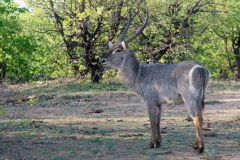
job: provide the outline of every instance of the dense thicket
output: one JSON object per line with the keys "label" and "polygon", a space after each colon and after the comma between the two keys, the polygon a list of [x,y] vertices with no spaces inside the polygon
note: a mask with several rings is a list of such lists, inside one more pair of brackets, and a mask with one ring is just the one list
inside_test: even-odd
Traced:
{"label": "dense thicket", "polygon": [[103,77],[103,69],[101,65],[101,58],[107,51],[106,41],[110,40],[114,41],[122,30],[127,20],[130,9],[135,16],[127,37],[134,33],[143,22],[145,17],[146,6],[148,7],[150,15],[150,20],[148,26],[138,38],[130,44],[131,49],[136,53],[140,60],[150,63],[155,62],[172,63],[188,59],[195,59],[199,61],[209,69],[213,78],[240,78],[240,18],[239,16],[240,4],[239,0],[195,0],[191,1],[181,0],[170,0],[166,1],[160,0],[56,0],[26,0],[27,5],[26,8],[21,8],[11,0],[2,0],[0,3],[0,81],[7,80],[18,82],[29,81],[40,78],[77,77],[88,77],[94,82],[98,82],[104,77],[112,76],[112,72],[106,72]]}

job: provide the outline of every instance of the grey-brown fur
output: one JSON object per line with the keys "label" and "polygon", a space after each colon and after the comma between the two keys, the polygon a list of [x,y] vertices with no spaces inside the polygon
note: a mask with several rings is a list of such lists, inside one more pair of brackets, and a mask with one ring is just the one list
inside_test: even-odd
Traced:
{"label": "grey-brown fur", "polygon": [[180,98],[182,98],[190,115],[193,119],[196,130],[196,142],[195,147],[199,153],[202,153],[204,147],[202,139],[202,111],[204,107],[204,98],[205,90],[207,87],[209,79],[209,73],[207,69],[203,67],[196,61],[185,61],[175,64],[150,64],[140,63],[132,52],[128,48],[126,43],[123,41],[116,44],[110,44],[110,50],[103,60],[103,64],[108,65],[118,70],[118,72],[122,82],[124,83],[134,90],[145,102],[147,106],[150,120],[151,128],[151,138],[149,144],[150,148],[156,147],[160,147],[162,139],[160,129],[161,109],[163,104],[168,103],[172,103],[176,101]]}

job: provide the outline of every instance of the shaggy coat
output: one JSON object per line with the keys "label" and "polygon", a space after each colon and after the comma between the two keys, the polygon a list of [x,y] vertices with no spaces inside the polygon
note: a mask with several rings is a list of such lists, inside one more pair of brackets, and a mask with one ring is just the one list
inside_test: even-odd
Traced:
{"label": "shaggy coat", "polygon": [[182,99],[190,115],[193,119],[196,130],[196,141],[195,148],[198,149],[199,153],[203,153],[204,146],[202,138],[202,112],[204,108],[204,99],[205,91],[207,87],[209,79],[209,71],[196,61],[193,60],[189,61],[184,61],[179,63],[173,64],[150,64],[140,63],[133,53],[128,49],[124,41],[118,45],[112,46],[110,44],[110,51],[103,60],[103,64],[110,66],[118,70],[119,77],[123,83],[127,85],[135,91],[143,99],[147,106],[150,120],[151,127],[152,131],[151,138],[149,145],[151,148],[160,146],[162,140],[160,131],[161,109],[163,104],[174,104],[177,100]]}

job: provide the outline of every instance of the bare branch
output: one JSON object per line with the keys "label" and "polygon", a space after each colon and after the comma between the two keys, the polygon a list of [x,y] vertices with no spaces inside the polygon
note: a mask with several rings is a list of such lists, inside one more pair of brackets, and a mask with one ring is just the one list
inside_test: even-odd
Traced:
{"label": "bare branch", "polygon": [[66,45],[67,43],[67,41],[64,34],[63,24],[62,24],[60,16],[59,16],[55,10],[53,1],[51,0],[49,0],[49,1],[51,8],[52,11],[54,15],[55,25],[55,26],[57,30],[60,34],[61,35],[63,40]]}

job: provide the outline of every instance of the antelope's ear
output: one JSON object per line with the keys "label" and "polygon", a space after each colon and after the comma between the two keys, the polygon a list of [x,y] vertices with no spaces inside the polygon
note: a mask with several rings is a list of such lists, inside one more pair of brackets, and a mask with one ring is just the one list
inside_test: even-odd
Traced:
{"label": "antelope's ear", "polygon": [[113,43],[109,41],[108,42],[108,47],[111,48],[113,47]]}
{"label": "antelope's ear", "polygon": [[122,40],[121,45],[124,51],[125,50],[127,49],[127,45],[124,40],[123,42]]}

